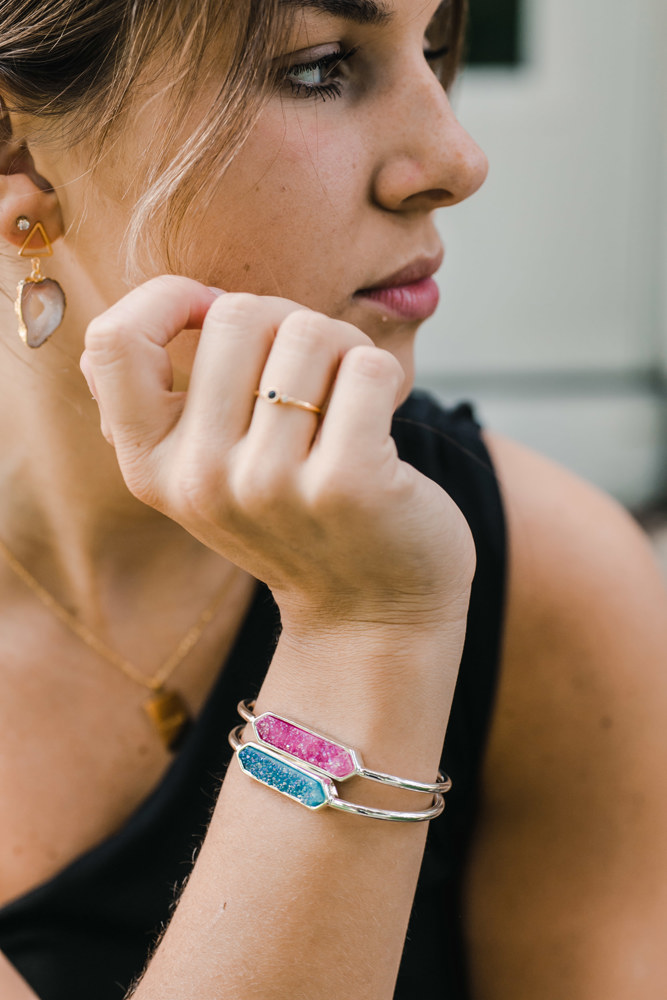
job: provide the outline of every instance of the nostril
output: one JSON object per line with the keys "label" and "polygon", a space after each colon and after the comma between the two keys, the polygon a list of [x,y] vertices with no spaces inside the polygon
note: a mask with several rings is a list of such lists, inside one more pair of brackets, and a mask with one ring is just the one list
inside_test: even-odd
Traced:
{"label": "nostril", "polygon": [[450,190],[446,189],[433,188],[418,192],[404,199],[401,206],[402,210],[409,210],[432,211],[449,205],[456,202],[458,199]]}
{"label": "nostril", "polygon": [[422,197],[432,202],[435,207],[449,203],[455,196],[448,189],[431,189],[422,193]]}

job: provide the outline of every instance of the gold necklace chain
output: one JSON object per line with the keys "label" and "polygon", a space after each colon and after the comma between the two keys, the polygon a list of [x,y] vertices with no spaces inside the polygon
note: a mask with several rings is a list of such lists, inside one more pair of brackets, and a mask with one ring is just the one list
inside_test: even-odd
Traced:
{"label": "gold necklace chain", "polygon": [[144,710],[168,749],[175,750],[192,720],[190,711],[179,693],[165,687],[166,682],[201,638],[206,626],[213,618],[228,591],[228,582],[217,591],[213,599],[186,633],[153,677],[146,677],[127,659],[107,645],[53,597],[30,573],[0,539],[0,552],[10,568],[35,595],[48,610],[86,645],[130,679],[151,691],[151,696],[143,705]]}

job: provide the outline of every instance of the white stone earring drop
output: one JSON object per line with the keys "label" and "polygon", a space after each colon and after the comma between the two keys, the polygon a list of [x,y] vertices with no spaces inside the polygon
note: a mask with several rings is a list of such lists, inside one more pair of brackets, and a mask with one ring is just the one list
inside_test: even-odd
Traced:
{"label": "white stone earring drop", "polygon": [[15,308],[18,319],[18,330],[22,340],[28,347],[39,348],[60,325],[64,316],[66,305],[65,293],[58,282],[41,274],[41,258],[53,255],[52,245],[41,222],[37,221],[33,226],[26,216],[19,216],[16,221],[16,225],[20,232],[29,232],[18,253],[20,257],[31,258],[32,269],[30,275],[18,283]]}

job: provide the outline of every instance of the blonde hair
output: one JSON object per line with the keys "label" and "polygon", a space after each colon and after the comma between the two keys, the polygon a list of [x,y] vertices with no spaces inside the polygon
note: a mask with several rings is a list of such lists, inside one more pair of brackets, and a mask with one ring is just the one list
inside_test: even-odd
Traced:
{"label": "blonde hair", "polygon": [[[164,66],[169,66],[170,84],[164,89],[171,98],[172,116],[147,143],[141,167],[139,188],[127,236],[127,253],[132,262],[142,261],[142,271],[178,267],[186,255],[188,221],[205,208],[209,194],[238,153],[274,83],[272,64],[284,43],[287,5],[276,0],[3,0],[0,34],[0,92],[7,109],[33,118],[43,134],[90,149],[90,170],[102,161],[130,112],[164,80]],[[438,68],[444,87],[453,82],[461,52],[466,0],[447,0],[433,26],[432,48],[450,47]],[[218,80],[208,113],[192,127],[189,117],[192,100],[204,81]]]}

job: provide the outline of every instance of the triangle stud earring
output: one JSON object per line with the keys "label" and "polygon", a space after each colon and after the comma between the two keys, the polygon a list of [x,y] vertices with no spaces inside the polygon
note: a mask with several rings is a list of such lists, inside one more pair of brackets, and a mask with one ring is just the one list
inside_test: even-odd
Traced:
{"label": "triangle stud earring", "polygon": [[30,229],[18,253],[18,257],[31,258],[32,269],[29,276],[18,283],[15,307],[18,320],[18,331],[24,343],[31,348],[37,348],[43,345],[61,324],[64,317],[66,302],[65,293],[58,282],[41,274],[41,258],[53,256],[52,246],[42,223],[38,221],[31,227],[30,222],[24,215],[15,220],[17,227],[21,232]]}

